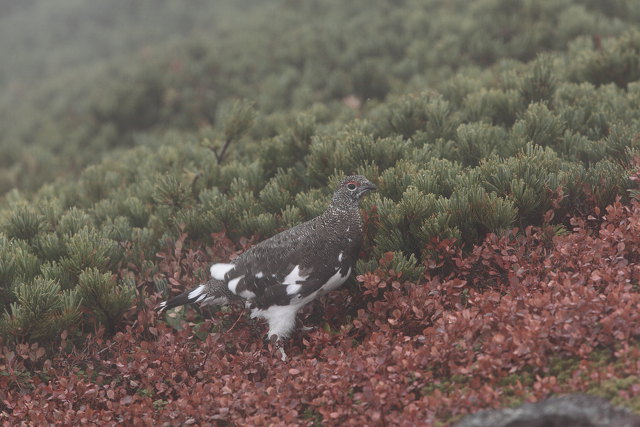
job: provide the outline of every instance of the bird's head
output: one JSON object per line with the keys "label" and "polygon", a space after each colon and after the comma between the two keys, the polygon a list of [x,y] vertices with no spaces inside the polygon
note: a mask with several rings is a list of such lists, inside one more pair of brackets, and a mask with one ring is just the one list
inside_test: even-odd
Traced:
{"label": "bird's head", "polygon": [[360,175],[351,175],[353,176],[348,176],[340,182],[334,194],[332,203],[336,206],[347,206],[358,205],[359,200],[368,192],[376,189],[376,186],[366,178]]}

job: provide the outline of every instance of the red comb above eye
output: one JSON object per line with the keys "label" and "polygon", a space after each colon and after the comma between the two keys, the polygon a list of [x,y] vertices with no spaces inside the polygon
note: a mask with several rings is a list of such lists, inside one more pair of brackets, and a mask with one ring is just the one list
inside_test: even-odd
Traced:
{"label": "red comb above eye", "polygon": [[358,186],[362,185],[358,182],[354,181],[350,181],[346,183],[348,184],[346,185],[348,185],[352,184]]}

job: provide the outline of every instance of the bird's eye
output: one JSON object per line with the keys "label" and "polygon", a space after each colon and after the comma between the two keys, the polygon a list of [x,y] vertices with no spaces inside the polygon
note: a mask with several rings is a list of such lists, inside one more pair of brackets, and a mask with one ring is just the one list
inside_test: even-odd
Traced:
{"label": "bird's eye", "polygon": [[353,191],[357,188],[357,185],[354,183],[351,183],[347,184],[347,186],[348,190]]}

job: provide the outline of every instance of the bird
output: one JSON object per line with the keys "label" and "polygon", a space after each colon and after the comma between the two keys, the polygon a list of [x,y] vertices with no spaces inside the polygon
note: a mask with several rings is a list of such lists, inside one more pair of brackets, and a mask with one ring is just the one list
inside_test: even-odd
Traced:
{"label": "bird", "polygon": [[253,246],[229,263],[215,263],[210,268],[211,280],[158,305],[160,311],[191,303],[198,303],[202,306],[211,305],[224,306],[236,301],[243,301],[251,311],[251,318],[262,318],[268,322],[267,339],[275,339],[283,360],[287,359],[280,343],[290,336],[295,327],[296,315],[299,310],[312,301],[341,286],[348,278],[354,269],[363,240],[363,221],[360,211],[360,201],[369,191],[376,190],[376,186],[364,176],[352,175],[346,177],[339,183],[327,208],[321,215],[277,234]]}

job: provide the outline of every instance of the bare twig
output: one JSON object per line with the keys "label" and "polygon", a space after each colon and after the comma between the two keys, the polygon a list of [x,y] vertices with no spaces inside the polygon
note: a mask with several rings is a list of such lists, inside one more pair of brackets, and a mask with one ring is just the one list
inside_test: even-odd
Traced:
{"label": "bare twig", "polygon": [[232,140],[233,139],[230,138],[226,139],[224,144],[220,150],[214,149],[213,150],[215,156],[218,163],[219,165],[224,159],[224,155],[225,157],[226,152],[232,141]]}
{"label": "bare twig", "polygon": [[243,315],[244,314],[241,310],[240,314],[234,323],[225,333],[226,334],[233,330],[235,326],[236,326],[240,319]]}

